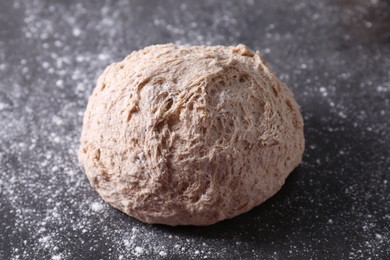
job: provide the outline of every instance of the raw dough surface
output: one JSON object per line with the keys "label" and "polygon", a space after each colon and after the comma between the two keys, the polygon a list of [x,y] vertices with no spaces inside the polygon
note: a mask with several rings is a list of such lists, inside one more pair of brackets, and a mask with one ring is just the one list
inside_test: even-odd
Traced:
{"label": "raw dough surface", "polygon": [[304,148],[303,121],[297,105],[290,90],[278,80],[260,58],[259,54],[242,45],[234,47],[216,46],[181,46],[166,44],[151,46],[131,54],[122,61],[108,66],[100,77],[87,106],[84,118],[79,159],[91,184],[106,201],[116,208],[144,222],[172,225],[207,225],[236,216],[257,206],[276,193],[284,183],[287,176],[301,161]]}

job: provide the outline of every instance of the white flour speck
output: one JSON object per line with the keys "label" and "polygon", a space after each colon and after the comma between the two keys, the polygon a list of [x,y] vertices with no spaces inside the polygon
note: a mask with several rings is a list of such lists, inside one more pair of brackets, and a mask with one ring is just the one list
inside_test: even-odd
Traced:
{"label": "white flour speck", "polygon": [[56,86],[61,87],[63,86],[63,80],[60,79],[56,81]]}
{"label": "white flour speck", "polygon": [[140,256],[144,254],[144,248],[137,246],[134,248],[134,253],[136,256]]}
{"label": "white flour speck", "polygon": [[74,35],[72,36],[79,37],[81,34],[81,30],[78,28],[73,28],[72,34]]}
{"label": "white flour speck", "polygon": [[91,205],[91,209],[95,212],[99,212],[103,210],[104,209],[104,205],[98,202],[93,202]]}

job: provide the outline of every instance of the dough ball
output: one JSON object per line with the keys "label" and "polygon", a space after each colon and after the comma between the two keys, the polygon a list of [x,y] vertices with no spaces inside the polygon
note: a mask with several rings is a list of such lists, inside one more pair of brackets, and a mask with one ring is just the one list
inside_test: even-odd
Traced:
{"label": "dough ball", "polygon": [[91,184],[106,201],[116,208],[144,222],[172,225],[208,225],[243,213],[262,203],[280,189],[289,173],[301,162],[304,146],[303,123],[301,114],[290,90],[274,76],[258,54],[241,44],[235,47],[215,46],[183,46],[166,44],[151,46],[131,54],[122,61],[108,66],[99,79],[87,106],[84,118],[79,159]]}

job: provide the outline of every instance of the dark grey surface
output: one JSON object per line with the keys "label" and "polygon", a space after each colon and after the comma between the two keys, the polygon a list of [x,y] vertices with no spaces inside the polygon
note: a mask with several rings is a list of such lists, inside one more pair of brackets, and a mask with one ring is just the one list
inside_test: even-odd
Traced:
{"label": "dark grey surface", "polygon": [[[0,2],[0,259],[129,259],[133,258],[200,259],[390,259],[390,2],[380,0],[270,1],[62,1],[15,0]],[[281,191],[270,200],[246,214],[209,227],[173,227],[145,225],[106,205],[92,189],[80,169],[76,159],[83,112],[97,76],[110,62],[120,60],[131,51],[151,44],[168,42],[191,44],[218,44],[231,45],[242,43],[259,50],[282,80],[290,86],[301,106],[305,121],[306,151],[302,165],[290,176]]]}

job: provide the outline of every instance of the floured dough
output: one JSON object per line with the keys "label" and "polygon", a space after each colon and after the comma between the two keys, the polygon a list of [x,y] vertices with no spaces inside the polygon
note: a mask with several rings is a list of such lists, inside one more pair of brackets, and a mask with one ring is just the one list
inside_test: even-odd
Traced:
{"label": "floured dough", "polygon": [[106,201],[116,208],[144,222],[172,225],[209,225],[224,219],[234,217],[255,207],[273,195],[280,189],[289,173],[301,162],[304,146],[303,121],[297,105],[290,90],[274,76],[258,54],[241,44],[235,47],[213,46],[182,46],[167,44],[151,46],[131,54],[122,61],[108,66],[100,77],[86,109],[83,126],[79,159],[91,184]]}

